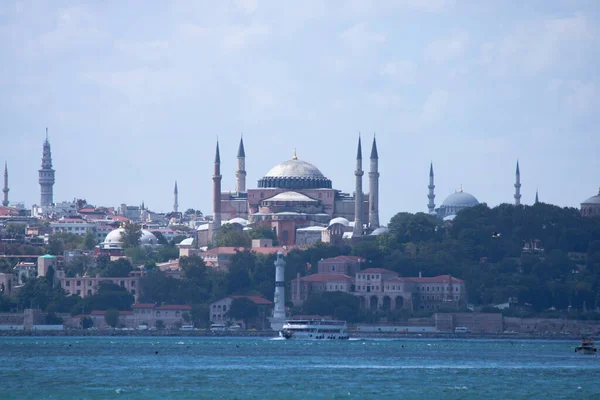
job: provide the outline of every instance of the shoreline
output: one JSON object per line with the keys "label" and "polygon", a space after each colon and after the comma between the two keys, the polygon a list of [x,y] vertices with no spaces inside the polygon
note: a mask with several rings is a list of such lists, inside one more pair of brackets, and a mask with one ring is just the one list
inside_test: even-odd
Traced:
{"label": "shoreline", "polygon": [[[169,330],[159,331],[148,331],[96,330],[70,329],[61,331],[0,331],[0,337],[170,337],[199,338],[216,338],[223,337],[250,338],[254,337],[263,338],[275,338],[279,336],[276,331],[248,331],[226,332],[211,332],[207,330],[191,331],[173,331]],[[448,332],[424,333],[380,333],[349,331],[350,339],[477,339],[500,340],[562,340],[566,341],[581,340],[581,336],[571,335],[551,335],[518,333],[512,334],[490,333],[452,333]]]}

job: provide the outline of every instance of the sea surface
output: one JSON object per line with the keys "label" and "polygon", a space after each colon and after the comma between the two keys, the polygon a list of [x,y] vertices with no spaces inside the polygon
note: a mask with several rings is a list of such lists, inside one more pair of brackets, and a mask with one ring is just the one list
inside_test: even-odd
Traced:
{"label": "sea surface", "polygon": [[0,342],[0,399],[280,399],[583,399],[600,398],[600,357],[579,355],[573,351],[578,344],[574,341],[443,339],[373,339],[342,341],[289,341],[267,338],[145,337],[1,337]]}

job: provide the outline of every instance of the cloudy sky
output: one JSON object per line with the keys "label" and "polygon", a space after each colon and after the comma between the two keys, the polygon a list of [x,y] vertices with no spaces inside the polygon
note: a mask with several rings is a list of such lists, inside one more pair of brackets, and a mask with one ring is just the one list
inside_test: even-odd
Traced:
{"label": "cloudy sky", "polygon": [[7,159],[10,175],[10,201],[39,202],[38,176],[45,126],[49,127],[56,178],[54,201],[84,198],[94,205],[144,204],[156,211],[170,211],[174,180],[179,182],[180,208],[198,208],[210,214],[212,165],[216,137],[220,139],[224,189],[235,189],[236,147],[243,132],[246,148],[249,188],[274,165],[291,157],[296,147],[299,158],[314,164],[341,190],[353,192],[356,142],[359,131],[368,142],[376,132],[380,158],[380,206],[383,223],[400,211],[426,211],[429,162],[433,161],[436,178],[436,205],[460,187],[490,205],[513,201],[515,160],[520,159],[523,203],[532,204],[537,187],[542,201],[570,207],[597,193],[600,182],[600,67],[600,3],[594,0],[484,1],[439,0],[167,1],[4,1],[0,2],[0,160]]}

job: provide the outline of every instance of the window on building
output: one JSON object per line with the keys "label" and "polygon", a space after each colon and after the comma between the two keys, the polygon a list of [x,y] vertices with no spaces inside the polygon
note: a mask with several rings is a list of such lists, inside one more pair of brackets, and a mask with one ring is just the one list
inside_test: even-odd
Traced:
{"label": "window on building", "polygon": [[77,290],[77,293],[75,294],[80,295],[81,294],[81,290]]}
{"label": "window on building", "polygon": [[120,286],[123,287],[125,286],[125,281],[123,280],[120,281]]}
{"label": "window on building", "polygon": [[179,317],[180,316],[180,312],[178,311],[176,311],[175,314],[176,317]]}
{"label": "window on building", "polygon": [[157,311],[156,313],[156,317],[160,317],[160,311]]}
{"label": "window on building", "polygon": [[131,282],[131,287],[135,287],[135,283],[136,283],[133,279]]}
{"label": "window on building", "polygon": [[76,282],[76,286],[79,286],[77,287],[81,286],[81,281],[79,280],[77,281]]}
{"label": "window on building", "polygon": [[70,281],[66,281],[65,284],[65,286],[69,287],[70,285]]}
{"label": "window on building", "polygon": [[223,312],[226,312],[227,310],[227,306],[225,305],[223,305]]}
{"label": "window on building", "polygon": [[92,295],[92,290],[90,289],[87,290],[87,295]]}

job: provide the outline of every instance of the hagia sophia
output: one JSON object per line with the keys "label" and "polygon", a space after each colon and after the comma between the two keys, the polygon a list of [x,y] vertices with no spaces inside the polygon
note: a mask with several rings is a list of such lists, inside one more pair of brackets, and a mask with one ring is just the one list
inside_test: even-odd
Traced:
{"label": "hagia sophia", "polygon": [[[245,150],[241,137],[237,154],[236,189],[233,193],[221,191],[220,154],[218,141],[216,148],[213,179],[213,221],[198,227],[198,246],[207,246],[223,224],[231,224],[241,230],[255,226],[267,226],[275,232],[280,245],[309,245],[318,241],[329,243],[345,239],[356,240],[361,237],[377,235],[388,231],[387,227],[381,227],[379,221],[379,176],[378,163],[379,157],[376,140],[373,138],[369,160],[368,183],[368,193],[363,193],[363,179],[362,144],[359,136],[357,149],[354,194],[352,195],[334,187],[332,182],[314,164],[298,159],[294,151],[293,158],[276,165],[259,180],[256,188],[246,189]],[[461,189],[451,194],[436,209],[433,165],[431,163],[429,174],[428,213],[446,221],[452,220],[460,210],[480,204],[477,198]],[[581,213],[585,216],[600,216],[600,193],[581,204]],[[514,188],[514,205],[521,205],[519,164],[517,160]],[[539,197],[536,191],[536,204]]]}

